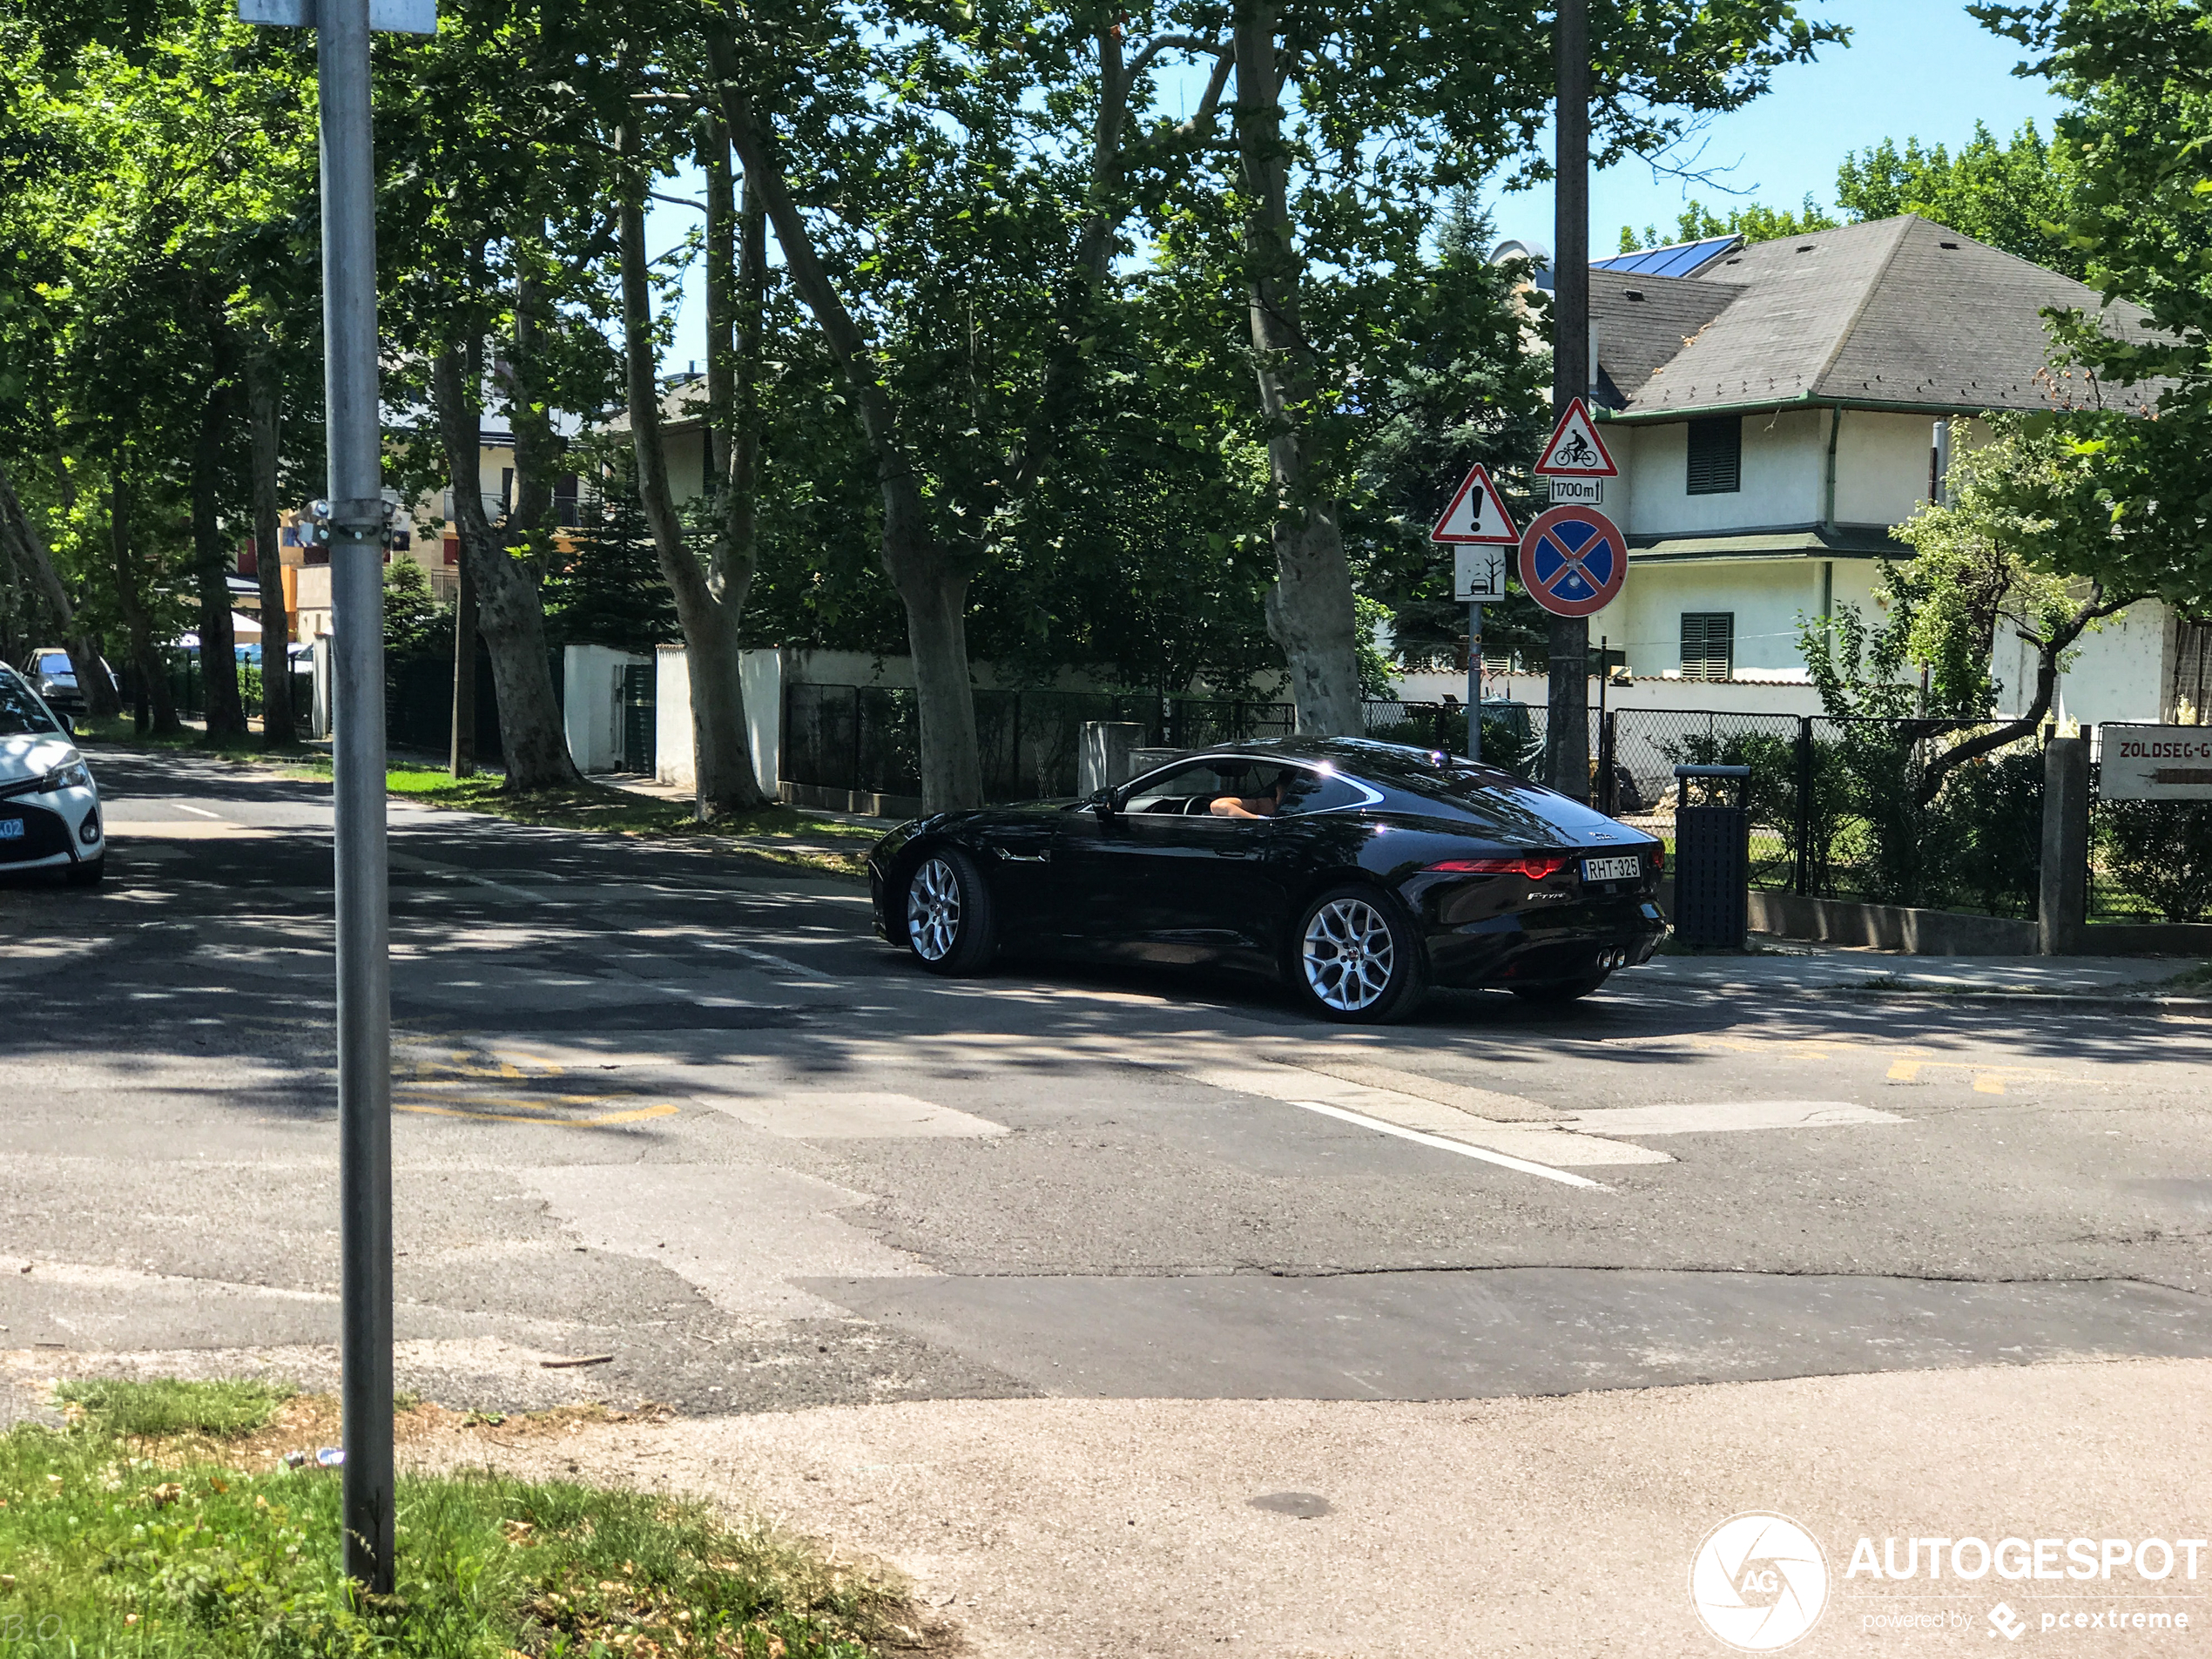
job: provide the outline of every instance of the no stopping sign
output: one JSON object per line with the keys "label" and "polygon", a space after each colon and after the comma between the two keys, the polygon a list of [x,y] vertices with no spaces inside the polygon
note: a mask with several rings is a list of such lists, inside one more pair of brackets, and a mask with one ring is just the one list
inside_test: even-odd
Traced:
{"label": "no stopping sign", "polygon": [[1519,574],[1523,587],[1546,610],[1566,617],[1586,617],[1603,608],[1620,592],[1628,566],[1628,550],[1619,529],[1602,513],[1587,506],[1569,505],[1550,509],[1532,523],[1520,543]]}

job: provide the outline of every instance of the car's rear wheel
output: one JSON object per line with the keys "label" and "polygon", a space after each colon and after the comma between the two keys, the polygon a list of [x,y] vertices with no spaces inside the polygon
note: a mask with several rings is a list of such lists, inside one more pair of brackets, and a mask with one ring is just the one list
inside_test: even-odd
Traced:
{"label": "car's rear wheel", "polygon": [[927,851],[909,872],[901,907],[907,946],[918,961],[930,971],[948,975],[976,973],[988,965],[995,949],[995,924],[990,894],[974,860],[958,848],[946,847]]}
{"label": "car's rear wheel", "polygon": [[1513,984],[1507,987],[1515,995],[1534,1002],[1556,1004],[1573,1001],[1589,995],[1602,986],[1609,976],[1608,972],[1599,972],[1574,980]]}
{"label": "car's rear wheel", "polygon": [[1341,1022],[1380,1023],[1403,1017],[1418,1003],[1428,983],[1426,949],[1409,916],[1397,901],[1376,889],[1349,886],[1322,894],[1305,908],[1291,943],[1289,978],[1307,1008],[1323,1017]]}
{"label": "car's rear wheel", "polygon": [[104,880],[105,859],[104,853],[98,858],[70,867],[66,873],[65,880],[71,886],[88,887],[100,884]]}

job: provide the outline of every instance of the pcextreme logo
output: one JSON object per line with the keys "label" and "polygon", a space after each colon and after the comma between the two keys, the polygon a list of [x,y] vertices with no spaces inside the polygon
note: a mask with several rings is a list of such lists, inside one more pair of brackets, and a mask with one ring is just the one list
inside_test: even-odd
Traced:
{"label": "pcextreme logo", "polygon": [[1720,1641],[1745,1652],[1772,1652],[1787,1647],[1806,1634],[1817,1621],[1827,1602],[1830,1578],[1824,1558],[1816,1540],[1793,1521],[1777,1514],[1753,1511],[1730,1517],[1708,1534],[1692,1559],[1690,1595],[1702,1622]]}

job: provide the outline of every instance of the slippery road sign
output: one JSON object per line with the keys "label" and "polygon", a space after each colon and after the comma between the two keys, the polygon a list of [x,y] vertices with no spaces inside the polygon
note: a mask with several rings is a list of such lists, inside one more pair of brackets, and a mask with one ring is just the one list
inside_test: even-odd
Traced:
{"label": "slippery road sign", "polygon": [[1628,566],[1628,553],[1622,534],[1610,519],[1592,508],[1563,505],[1547,511],[1534,522],[1520,544],[1519,574],[1522,585],[1544,610],[1564,617],[1587,617],[1606,606],[1620,591]]}

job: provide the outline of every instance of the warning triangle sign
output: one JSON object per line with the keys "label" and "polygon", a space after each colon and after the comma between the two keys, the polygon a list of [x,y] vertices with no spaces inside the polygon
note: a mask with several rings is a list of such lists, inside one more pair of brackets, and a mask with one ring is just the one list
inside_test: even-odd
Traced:
{"label": "warning triangle sign", "polygon": [[1516,543],[1521,538],[1487,469],[1479,462],[1473,467],[1431,533],[1431,541],[1442,543]]}
{"label": "warning triangle sign", "polygon": [[1576,396],[1561,416],[1534,471],[1541,475],[1580,477],[1618,476],[1618,469],[1598,433],[1585,401]]}

